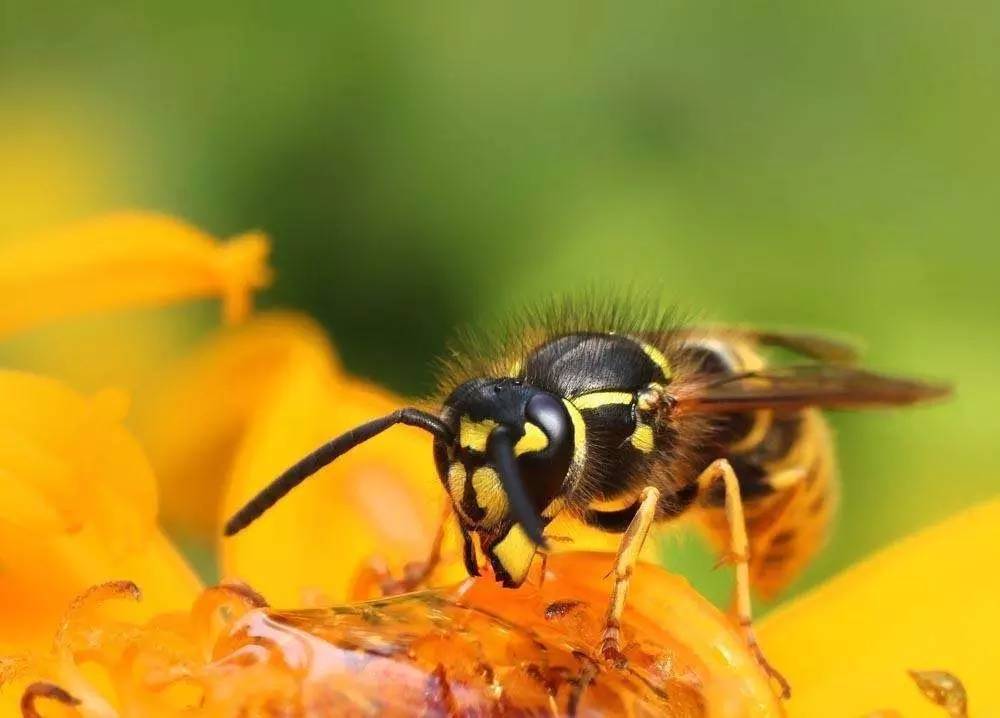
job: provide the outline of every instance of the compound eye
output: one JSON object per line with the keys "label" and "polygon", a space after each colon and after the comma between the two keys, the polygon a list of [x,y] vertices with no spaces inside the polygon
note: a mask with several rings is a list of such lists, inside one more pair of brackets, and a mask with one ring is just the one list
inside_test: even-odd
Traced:
{"label": "compound eye", "polygon": [[568,445],[571,446],[573,441],[573,426],[567,410],[561,401],[555,396],[545,393],[540,393],[530,399],[525,410],[526,419],[541,428],[548,438],[548,450],[553,453]]}

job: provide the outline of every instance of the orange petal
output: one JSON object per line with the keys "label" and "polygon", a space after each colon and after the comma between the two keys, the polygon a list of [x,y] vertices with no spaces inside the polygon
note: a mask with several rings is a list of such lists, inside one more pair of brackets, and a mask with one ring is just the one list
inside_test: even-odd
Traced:
{"label": "orange petal", "polygon": [[[445,497],[431,455],[431,438],[425,433],[409,427],[396,427],[352,451],[302,484],[241,534],[221,542],[222,574],[248,581],[275,602],[289,607],[303,604],[304,591],[318,601],[343,601],[349,597],[360,567],[373,556],[384,558],[397,575],[406,561],[418,561],[426,558]],[[339,378],[329,369],[297,365],[289,368],[248,431],[223,502],[223,513],[227,518],[283,470],[328,439],[366,421],[388,413],[402,405],[400,399],[360,381]],[[450,543],[445,550],[447,570],[437,576],[438,581],[463,577],[457,548]]]}
{"label": "orange petal", "polygon": [[139,417],[137,432],[146,447],[160,482],[163,521],[182,530],[213,538],[217,535],[221,495],[234,458],[255,415],[268,400],[292,366],[322,375],[337,371],[333,351],[321,328],[302,315],[276,313],[256,316],[247,323],[215,337],[189,357],[155,391],[150,408]]}
{"label": "orange petal", "polygon": [[159,306],[185,299],[222,296],[226,318],[237,321],[248,312],[251,290],[264,286],[269,281],[265,258],[269,245],[261,234],[248,234],[222,244],[208,235],[175,219],[152,214],[133,213],[107,216],[40,234],[29,240],[0,246],[0,293],[6,298],[0,310],[0,336],[66,317],[126,307]]}
{"label": "orange petal", "polygon": [[149,589],[145,610],[152,612],[186,603],[198,588],[197,580],[156,526],[156,502],[154,476],[140,448],[120,424],[124,407],[121,397],[109,393],[87,400],[50,379],[0,370],[0,494],[0,606],[0,646],[37,645],[74,595],[94,583],[126,577],[143,582]]}
{"label": "orange petal", "polygon": [[880,710],[895,710],[904,716],[940,718],[946,713],[923,696],[907,671],[945,670],[964,683],[973,715],[1000,713],[1000,687],[994,675],[1000,660],[1000,615],[998,611],[1000,576],[994,568],[1000,563],[1000,499],[967,511],[893,545],[769,615],[760,626],[759,637],[768,658],[783,670],[794,688],[789,713],[804,716],[864,715]]}
{"label": "orange petal", "polygon": [[779,717],[785,713],[737,629],[684,580],[647,563],[636,567],[633,592],[621,624],[627,667],[612,667],[594,659],[610,585],[608,554],[572,553],[552,557],[543,585],[531,582],[516,590],[502,589],[488,576],[443,589],[330,609],[273,610],[247,586],[220,586],[203,591],[191,610],[158,617],[144,624],[110,619],[101,610],[106,599],[135,597],[136,586],[123,582],[96,587],[75,601],[57,634],[55,657],[15,665],[4,699],[11,701],[33,683],[40,695],[72,697],[84,718],[116,714],[149,716],[320,715],[525,715]]}
{"label": "orange petal", "polygon": [[[504,589],[488,576],[456,587],[330,610],[248,612],[215,647],[217,681],[228,681],[207,691],[211,708],[224,687],[247,704],[328,706],[333,714],[353,714],[375,704],[381,715],[574,715],[609,716],[783,716],[783,711],[760,668],[732,623],[681,579],[649,564],[640,564],[634,575],[634,589],[622,625],[628,668],[620,671],[594,659],[611,582],[607,575],[612,555],[574,552],[552,557],[542,588],[528,583],[517,590]],[[233,670],[239,665],[260,670],[271,667],[267,682],[238,686]]]}

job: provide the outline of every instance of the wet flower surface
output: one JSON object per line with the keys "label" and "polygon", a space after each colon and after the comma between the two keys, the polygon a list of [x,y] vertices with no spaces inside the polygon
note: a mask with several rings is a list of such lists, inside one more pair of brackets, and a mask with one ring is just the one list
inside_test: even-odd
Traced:
{"label": "wet flower surface", "polygon": [[601,664],[592,657],[600,635],[606,598],[607,555],[571,553],[551,558],[542,587],[528,586],[515,592],[500,588],[488,576],[454,588],[325,610],[254,612],[245,616],[215,648],[230,655],[229,660],[260,660],[260,647],[267,646],[267,658],[290,670],[306,671],[303,691],[317,701],[335,704],[339,711],[376,715],[413,715],[415,706],[432,715],[495,715],[507,712],[546,715],[664,715],[675,716],[730,715],[781,715],[780,707],[766,680],[730,623],[682,580],[647,564],[635,576],[642,584],[625,625],[628,666],[622,669]]}
{"label": "wet flower surface", "polygon": [[263,598],[242,584],[204,590],[188,613],[164,614],[141,625],[108,617],[109,604],[138,599],[138,588],[130,582],[112,582],[86,592],[71,605],[56,634],[53,654],[39,659],[24,658],[10,672],[35,677],[24,693],[40,713],[44,703],[71,703],[79,715],[181,715],[194,710],[205,716],[409,715],[686,716],[767,716],[783,714],[777,698],[730,622],[679,578],[646,564],[637,573],[637,591],[625,625],[627,667],[610,667],[592,658],[602,623],[607,555],[571,552],[550,559],[543,582],[514,591],[502,589],[488,576],[453,587],[338,607],[290,610],[267,609]]}

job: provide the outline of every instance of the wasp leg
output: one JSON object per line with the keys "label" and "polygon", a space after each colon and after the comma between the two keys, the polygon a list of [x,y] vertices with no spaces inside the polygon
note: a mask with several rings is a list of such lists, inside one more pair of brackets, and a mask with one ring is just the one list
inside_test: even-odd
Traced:
{"label": "wasp leg", "polygon": [[660,491],[654,487],[646,487],[641,494],[638,509],[623,535],[616,557],[613,569],[614,581],[599,648],[600,655],[606,660],[617,666],[623,666],[625,661],[622,651],[620,625],[631,575],[636,564],[656,514]]}
{"label": "wasp leg", "polygon": [[738,624],[750,649],[765,672],[780,685],[782,698],[790,697],[790,687],[787,681],[767,660],[756,639],[752,626],[752,612],[749,569],[749,545],[738,479],[727,459],[719,459],[710,464],[700,475],[697,481],[700,495],[706,495],[717,480],[723,480],[725,492],[725,510],[730,532],[730,546],[727,554],[720,562],[733,564],[735,571],[735,610]]}
{"label": "wasp leg", "polygon": [[403,567],[402,576],[398,578],[393,576],[383,560],[379,558],[374,558],[369,562],[368,569],[374,576],[376,582],[383,596],[396,595],[413,591],[422,587],[440,563],[442,547],[448,522],[452,513],[451,499],[445,501],[438,525],[430,550],[426,560],[408,563]]}

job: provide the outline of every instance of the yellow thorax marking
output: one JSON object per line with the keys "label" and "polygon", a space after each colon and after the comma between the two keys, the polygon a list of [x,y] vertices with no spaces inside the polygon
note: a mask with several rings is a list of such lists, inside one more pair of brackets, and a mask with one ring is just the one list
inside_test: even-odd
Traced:
{"label": "yellow thorax marking", "polygon": [[519,585],[525,580],[536,551],[535,547],[519,524],[515,524],[508,533],[493,549],[493,553],[510,576],[513,582]]}
{"label": "yellow thorax marking", "polygon": [[582,471],[586,460],[586,424],[578,408],[569,400],[563,398],[563,402],[568,412],[574,427],[574,448],[573,465],[577,471]]}
{"label": "yellow thorax marking", "polygon": [[630,441],[637,450],[643,453],[650,453],[655,447],[654,434],[651,426],[641,422],[637,422],[636,426],[630,437]]}
{"label": "yellow thorax marking", "polygon": [[656,347],[646,342],[640,340],[636,340],[644,352],[650,359],[653,363],[659,367],[663,373],[664,377],[668,379],[671,377],[671,368],[669,363],[664,354]]}
{"label": "yellow thorax marking", "polygon": [[485,513],[482,523],[487,526],[495,525],[508,514],[508,502],[497,473],[493,468],[486,466],[481,466],[474,471],[472,477],[472,486],[475,492],[476,502]]}
{"label": "yellow thorax marking", "polygon": [[488,419],[480,421],[474,421],[463,415],[460,419],[459,437],[461,446],[465,449],[485,453],[488,437],[490,433],[497,425],[495,421]]}
{"label": "yellow thorax marking", "polygon": [[606,405],[625,404],[631,403],[634,397],[633,393],[618,391],[602,391],[577,396],[572,399],[572,403],[577,409],[581,411],[599,408]]}
{"label": "yellow thorax marking", "polygon": [[524,426],[524,434],[517,442],[514,447],[514,452],[516,456],[520,456],[526,453],[541,451],[547,447],[549,442],[547,437],[540,427],[530,422],[526,422]]}

